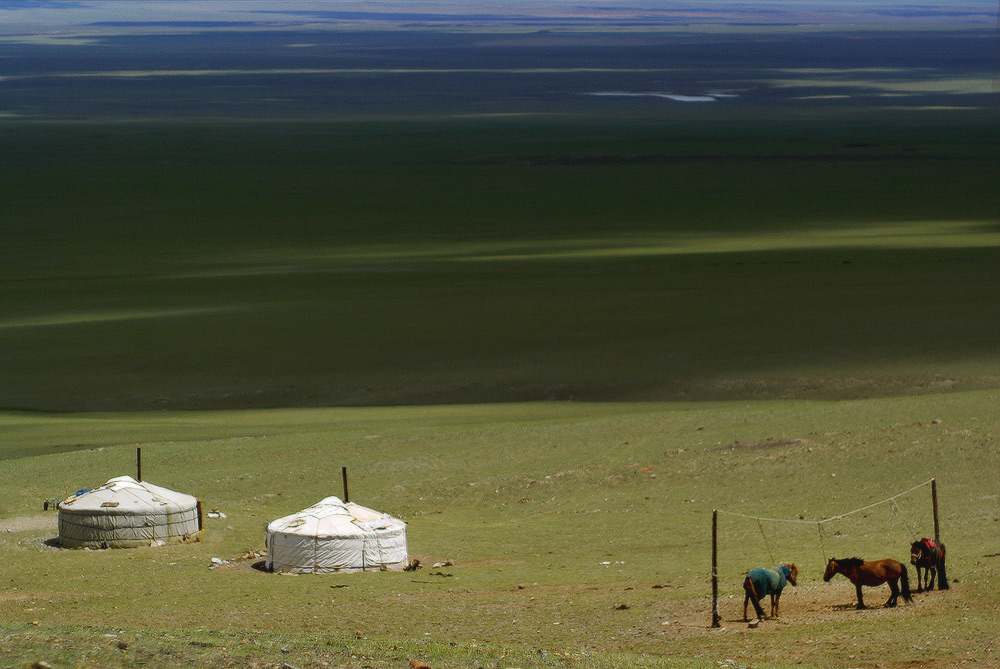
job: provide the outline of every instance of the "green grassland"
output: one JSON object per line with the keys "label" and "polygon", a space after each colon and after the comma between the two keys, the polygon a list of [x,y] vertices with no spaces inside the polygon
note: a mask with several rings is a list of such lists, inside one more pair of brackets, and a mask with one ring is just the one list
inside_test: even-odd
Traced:
{"label": "green grassland", "polygon": [[939,118],[916,111],[895,125],[842,113],[777,119],[607,118],[422,119],[311,124],[9,123],[0,127],[0,176],[5,184],[0,299],[0,407],[60,410],[422,404],[573,399],[600,401],[814,396],[857,397],[996,385],[998,168],[997,129],[990,117]]}
{"label": "green grassland", "polygon": [[[5,494],[0,527],[29,518],[36,524],[0,536],[7,557],[0,613],[8,630],[1,646],[6,664],[54,658],[66,663],[178,665],[201,662],[390,667],[421,657],[434,666],[708,666],[733,657],[744,666],[901,666],[912,661],[951,667],[961,660],[995,664],[997,535],[996,467],[997,397],[986,391],[879,400],[637,404],[538,403],[436,407],[307,409],[111,414],[3,415],[5,443],[31,444],[46,455],[0,461]],[[429,567],[416,572],[317,577],[268,575],[242,561],[210,571],[210,558],[237,559],[249,550],[262,550],[265,523],[340,491],[340,465],[351,472],[351,498],[406,519],[411,552]],[[67,552],[42,543],[54,536],[55,513],[41,513],[40,502],[133,470],[135,446],[143,447],[143,478],[194,494],[229,517],[207,520],[201,543],[154,549]],[[818,519],[876,502],[928,480],[938,476],[943,536],[950,550],[951,591],[925,594],[894,610],[852,611],[853,589],[843,580],[821,583],[825,557],[853,555],[905,557],[910,536],[932,533],[930,490],[925,485],[889,504],[826,525],[822,543],[814,525],[763,524],[723,515],[720,521],[721,630],[710,630],[710,521],[713,508],[769,517]],[[742,570],[780,560],[795,560],[803,570],[799,587],[784,596],[783,619],[747,635],[736,597]],[[70,438],[78,450],[59,452]],[[818,612],[804,603],[819,597]],[[868,593],[872,605],[885,595]]]}
{"label": "green grassland", "polygon": [[[419,658],[436,667],[956,666],[997,664],[998,472],[998,187],[1000,132],[991,116],[913,112],[891,120],[828,112],[769,118],[426,118],[308,123],[0,123],[0,236],[0,548],[0,665],[277,666],[402,667]],[[352,499],[406,519],[411,553],[431,566],[416,572],[323,577],[268,575],[239,557],[262,546],[266,522],[339,492],[340,466],[350,468]],[[67,551],[52,547],[56,516],[41,503],[134,471],[135,447],[142,447],[144,479],[192,494],[229,517],[208,520],[199,543],[128,551]],[[853,611],[850,584],[819,578],[826,557],[906,557],[908,541],[933,532],[928,486],[825,526],[761,523],[726,515],[719,520],[723,630],[710,630],[710,521],[713,508],[773,518],[816,520],[883,500],[937,476],[953,587],[892,610]],[[796,560],[803,578],[782,600],[783,619],[750,631],[739,622],[739,577],[748,567]],[[212,556],[232,561],[209,570]]]}

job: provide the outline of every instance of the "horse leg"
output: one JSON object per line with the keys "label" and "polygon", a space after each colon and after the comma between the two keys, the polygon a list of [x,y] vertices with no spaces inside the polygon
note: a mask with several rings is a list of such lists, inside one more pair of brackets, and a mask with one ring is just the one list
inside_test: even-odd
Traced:
{"label": "horse leg", "polygon": [[934,583],[936,575],[936,567],[932,564],[927,567],[925,571],[927,575],[927,585],[925,589],[926,591],[930,591],[934,589]]}
{"label": "horse leg", "polygon": [[887,607],[895,607],[899,595],[898,578],[896,579],[891,579],[887,581],[890,588],[890,596],[884,606]]}
{"label": "horse leg", "polygon": [[860,610],[866,608],[865,603],[864,605],[863,601],[861,584],[855,584],[856,588],[857,604],[856,608]]}
{"label": "horse leg", "polygon": [[[752,582],[748,576],[744,582],[744,589],[746,593],[746,597],[752,604],[759,619],[763,620],[765,617],[763,610],[760,604],[759,599]],[[745,610],[744,608],[744,619],[746,619]]]}
{"label": "horse leg", "polygon": [[779,618],[779,608],[780,598],[781,592],[780,591],[771,595],[771,614],[772,618],[777,619]]}
{"label": "horse leg", "polygon": [[916,581],[917,583],[917,587],[916,592],[919,593],[923,591],[923,581],[921,575],[922,569],[919,563],[914,563],[915,569],[917,573],[917,577]]}

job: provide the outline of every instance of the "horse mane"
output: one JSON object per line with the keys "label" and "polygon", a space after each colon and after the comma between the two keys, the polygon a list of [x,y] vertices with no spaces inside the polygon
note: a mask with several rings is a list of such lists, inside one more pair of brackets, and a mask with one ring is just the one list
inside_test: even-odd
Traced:
{"label": "horse mane", "polygon": [[864,563],[863,559],[856,557],[841,559],[836,560],[837,563],[843,566],[855,566],[860,567]]}

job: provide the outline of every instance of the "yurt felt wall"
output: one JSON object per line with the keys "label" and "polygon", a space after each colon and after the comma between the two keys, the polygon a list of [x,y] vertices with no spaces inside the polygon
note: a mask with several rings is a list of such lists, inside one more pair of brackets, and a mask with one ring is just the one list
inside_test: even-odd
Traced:
{"label": "yurt felt wall", "polygon": [[388,515],[351,502],[346,503],[335,497],[327,497],[309,508],[273,521],[267,526],[267,568],[275,572],[328,573],[379,570],[402,570],[408,563],[405,522]]}
{"label": "yurt felt wall", "polygon": [[177,492],[126,476],[112,478],[104,485],[64,500],[58,504],[58,524],[60,545],[73,548],[117,548],[158,545],[168,542],[182,542],[197,538],[200,527],[198,500],[193,496]]}

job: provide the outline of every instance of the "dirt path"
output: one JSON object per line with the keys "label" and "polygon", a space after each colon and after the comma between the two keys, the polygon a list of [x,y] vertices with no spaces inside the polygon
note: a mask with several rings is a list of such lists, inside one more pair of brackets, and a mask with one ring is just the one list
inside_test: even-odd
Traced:
{"label": "dirt path", "polygon": [[20,516],[0,519],[0,532],[9,532],[13,533],[22,532],[44,530],[49,530],[56,532],[58,528],[58,517],[56,513],[46,513],[29,516]]}

